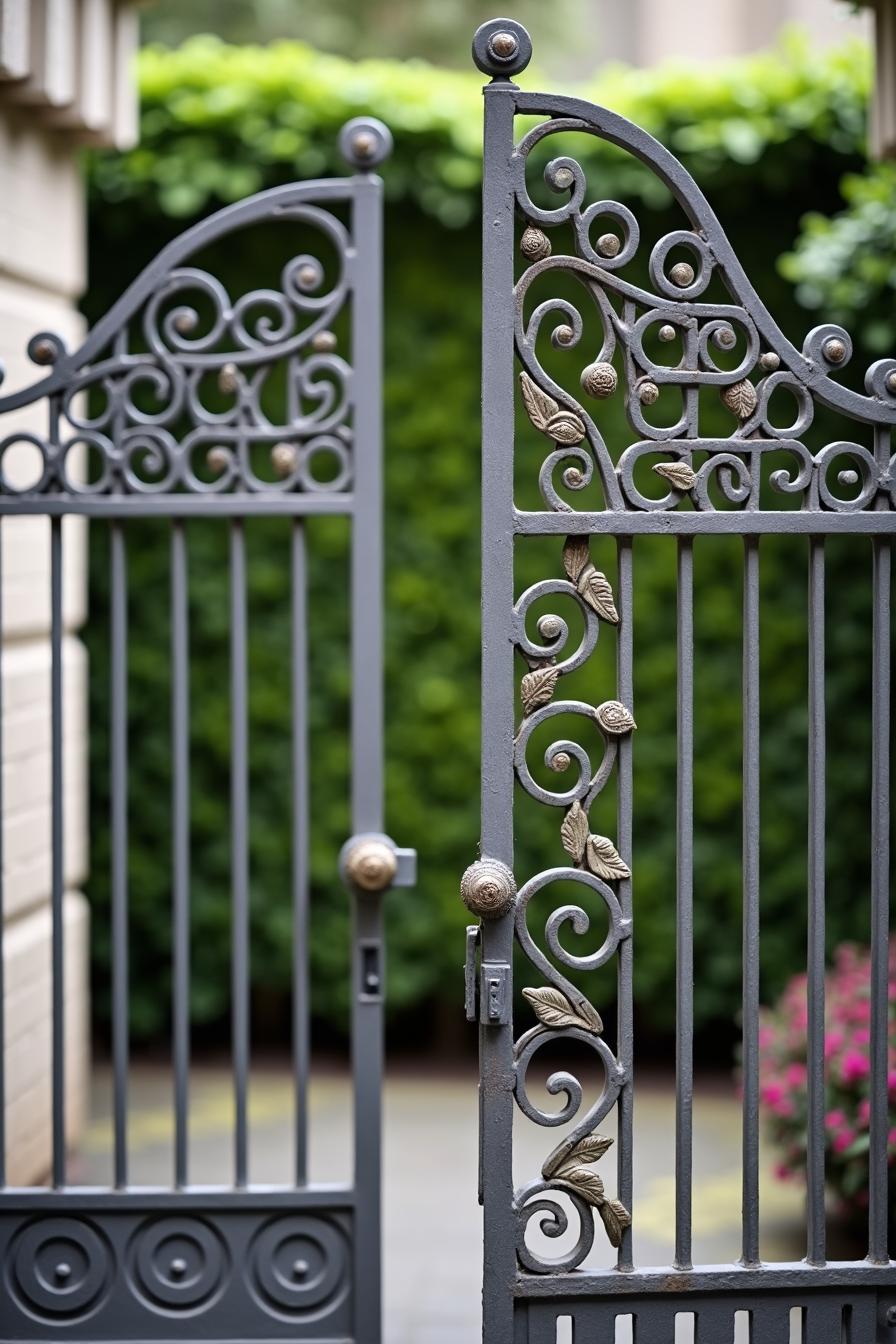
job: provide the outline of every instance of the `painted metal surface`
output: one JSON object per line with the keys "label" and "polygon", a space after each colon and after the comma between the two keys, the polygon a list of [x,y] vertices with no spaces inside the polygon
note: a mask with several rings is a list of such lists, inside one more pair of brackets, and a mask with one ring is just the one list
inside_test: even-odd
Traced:
{"label": "painted metal surface", "polygon": [[[52,696],[52,1177],[49,1189],[0,1187],[0,1258],[5,1269],[2,1338],[12,1340],[313,1339],[379,1344],[380,1322],[380,1115],[384,955],[381,899],[389,886],[413,884],[415,855],[383,835],[381,360],[381,181],[372,171],[390,152],[390,132],[376,120],[356,119],[342,130],[340,144],[353,176],[274,188],[222,210],[167,245],[73,353],[51,332],[34,336],[28,353],[48,371],[40,381],[0,401],[0,414],[37,404],[47,410],[46,432],[12,430],[0,443],[0,518],[30,513],[50,516]],[[113,1188],[89,1191],[69,1184],[66,1133],[64,881],[63,515],[88,515],[109,529],[111,737]],[[128,525],[147,514],[170,519],[172,931],[173,1189],[134,1188],[128,1163],[128,704]],[[245,519],[254,515],[290,518],[293,1003],[295,1158],[283,1188],[252,1187],[249,1174],[250,962],[248,607]],[[309,766],[306,517],[319,512],[345,514],[351,522],[351,807],[353,831],[339,863],[354,915],[351,975],[355,1179],[343,1188],[309,1183],[307,1158],[309,1047]],[[190,1175],[190,519],[216,517],[228,535],[230,657],[233,1178],[227,1188],[195,1188]],[[294,255],[283,268],[279,285],[235,297],[197,259],[215,242],[272,222],[319,240],[323,254]],[[25,485],[7,463],[23,442],[35,453],[38,466]],[[333,325],[350,328],[350,351],[341,354]]]}
{"label": "painted metal surface", "polygon": [[[670,1344],[683,1311],[697,1340],[731,1340],[739,1310],[751,1341],[789,1340],[793,1308],[809,1341],[887,1339],[896,1313],[896,1271],[887,1248],[887,960],[889,856],[890,551],[896,520],[896,479],[891,434],[896,418],[896,359],[879,360],[866,371],[864,395],[837,381],[853,350],[848,333],[828,323],[811,330],[800,350],[786,339],[754,290],[700,189],[678,161],[642,129],[610,111],[571,97],[523,92],[514,81],[532,55],[530,37],[515,21],[496,18],[474,35],[473,60],[492,79],[485,89],[483,220],[482,695],[482,858],[465,873],[462,895],[482,924],[468,930],[467,1014],[480,1023],[481,1201],[484,1207],[483,1338],[489,1344],[555,1344],[562,1339],[613,1339],[616,1318],[625,1318],[639,1344]],[[741,1263],[727,1266],[692,1265],[694,616],[693,554],[696,537],[728,534],[743,540],[743,1191]],[[809,1008],[808,1213],[805,1263],[762,1265],[759,1240],[760,554],[764,534],[802,534],[807,537],[810,753],[807,983]],[[873,550],[872,942],[873,956],[868,1255],[852,1264],[826,1258],[824,1206],[824,537],[829,534],[868,534]],[[637,953],[637,858],[632,849],[632,754],[637,742],[632,619],[637,537],[666,536],[677,581],[676,1188],[674,1264],[655,1269],[638,1265],[633,1217],[633,963]],[[564,141],[551,159],[551,138],[571,134],[599,137],[634,157],[665,184],[682,210],[684,226],[644,248],[639,221],[624,204],[601,199]],[[530,877],[513,871],[515,790],[560,813],[552,865]],[[574,1043],[591,1053],[604,1085],[589,1109],[580,1078],[565,1068],[547,1081],[554,1107],[536,1104],[527,1077],[530,1065]],[[616,640],[615,683],[600,687],[600,704],[562,699],[562,677],[587,663],[601,635]],[[514,1109],[538,1126],[567,1126],[533,1180],[513,1181]],[[527,421],[546,442],[537,482],[541,508],[517,508],[516,426]],[[552,572],[517,597],[513,546],[533,537],[564,539]],[[556,715],[602,746],[597,764],[576,736],[549,744],[543,763],[561,778],[555,786],[531,768],[530,742]],[[617,1013],[611,1023],[565,972],[587,972],[616,965]],[[622,398],[633,438],[617,452],[602,437],[597,407],[609,397]],[[539,353],[547,344],[584,353],[575,390],[550,376]],[[820,447],[807,444],[817,404],[841,414],[844,437]],[[513,1020],[513,949],[525,954],[528,1028]],[[732,423],[724,438],[701,435],[701,404],[718,395]],[[615,831],[598,833],[589,810],[612,779],[616,795]],[[591,561],[590,537],[615,538],[616,574],[612,582]],[[587,936],[596,907],[608,932],[596,952],[571,952],[568,935]],[[588,1258],[598,1236],[616,1248],[616,1268],[594,1268]],[[615,1110],[617,1123],[615,1175],[599,1125]],[[581,902],[551,903],[551,887],[575,882]],[[567,617],[542,611],[550,596],[583,630],[576,646]],[[770,406],[785,391],[792,419],[784,429]],[[647,289],[625,271],[636,256],[647,262]],[[677,399],[671,413],[651,410],[670,388]],[[533,189],[537,164],[554,205]],[[547,922],[533,933],[535,896]]]}

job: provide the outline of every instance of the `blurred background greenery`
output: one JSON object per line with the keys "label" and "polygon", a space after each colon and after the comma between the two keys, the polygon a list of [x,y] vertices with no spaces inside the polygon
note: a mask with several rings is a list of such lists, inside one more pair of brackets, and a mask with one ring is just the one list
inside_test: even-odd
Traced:
{"label": "blurred background greenery", "polygon": [[[394,1040],[411,1044],[460,1039],[464,911],[458,899],[458,876],[475,855],[478,832],[480,79],[476,75],[401,59],[424,53],[462,66],[480,5],[414,5],[413,48],[387,27],[357,36],[347,1],[309,7],[303,32],[329,53],[293,40],[248,47],[199,36],[173,48],[149,46],[139,62],[143,112],[139,147],[91,161],[91,286],[84,307],[94,320],[170,236],[221,205],[278,182],[342,171],[335,140],[347,118],[366,112],[385,119],[396,138],[393,158],[386,164],[386,517],[388,831],[420,852],[417,889],[388,896],[388,995]],[[818,54],[795,34],[774,50],[719,67],[608,68],[575,90],[642,123],[684,161],[714,205],[754,285],[797,346],[818,311],[854,330],[858,369],[894,344],[896,260],[893,168],[868,166],[865,143],[870,54],[860,43]],[[724,1053],[734,1038],[740,984],[740,551],[732,540],[697,546],[696,1020]],[[672,1030],[674,1000],[675,574],[673,553],[661,541],[636,545],[636,998],[642,1037],[663,1048]],[[134,1039],[152,1043],[168,1025],[169,867],[167,550],[164,529],[148,525],[132,539],[131,580],[131,904]],[[289,923],[288,569],[286,535],[276,524],[250,525],[253,976],[256,1020],[270,1041],[287,1030],[291,953]],[[806,760],[805,546],[782,540],[763,548],[763,997],[769,1000],[798,966],[805,935]],[[194,1019],[211,1043],[226,1031],[229,999],[227,578],[224,539],[207,525],[191,525]],[[346,1019],[348,908],[335,876],[335,855],[346,836],[345,530],[331,520],[312,529],[314,1011],[337,1034]],[[866,713],[870,555],[865,541],[829,546],[829,939],[865,938],[869,725]],[[101,1024],[107,1014],[108,902],[106,536],[93,527],[92,616],[92,899],[97,912],[94,1000]],[[682,218],[662,185],[622,154],[594,139],[574,147],[588,171],[592,197],[618,199],[634,210],[651,240]],[[208,24],[238,43],[282,33],[287,4],[207,4]],[[557,812],[522,802],[519,880],[558,858]],[[265,243],[247,240],[215,257],[231,295],[257,287]],[[168,44],[202,24],[203,5],[158,4],[146,12],[148,35]],[[534,543],[519,554],[518,589],[543,576],[560,576],[560,544]],[[578,684],[584,698],[613,696],[611,638]],[[631,439],[620,408],[601,407],[601,429],[615,448]],[[719,434],[732,424],[717,406],[706,413]],[[520,455],[530,493],[535,446]],[[614,988],[608,972],[599,1006],[611,1008]],[[612,574],[615,559],[595,545],[595,559]],[[539,73],[526,72],[527,87],[539,87]],[[819,436],[837,428],[819,416]]]}

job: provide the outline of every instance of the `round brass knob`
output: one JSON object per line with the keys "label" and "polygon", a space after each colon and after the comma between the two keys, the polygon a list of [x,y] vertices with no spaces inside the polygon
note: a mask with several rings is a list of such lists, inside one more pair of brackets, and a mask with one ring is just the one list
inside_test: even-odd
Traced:
{"label": "round brass knob", "polygon": [[361,840],[350,848],[345,859],[345,873],[351,884],[362,890],[370,892],[379,892],[385,890],[391,883],[397,871],[397,860],[394,850],[384,841],[376,839]]}
{"label": "round brass knob", "polygon": [[506,915],[513,906],[516,893],[516,882],[510,869],[500,861],[484,858],[467,867],[461,881],[461,897],[469,910],[484,919],[494,919]]}

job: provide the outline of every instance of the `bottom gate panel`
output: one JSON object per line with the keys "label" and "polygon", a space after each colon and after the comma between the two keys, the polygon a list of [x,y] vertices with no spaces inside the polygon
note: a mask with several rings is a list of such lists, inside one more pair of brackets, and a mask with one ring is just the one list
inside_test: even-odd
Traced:
{"label": "bottom gate panel", "polygon": [[256,1200],[248,1193],[221,1203],[190,1190],[188,1198],[177,1195],[146,1201],[126,1193],[85,1209],[86,1199],[70,1200],[71,1214],[61,1207],[0,1218],[0,1258],[6,1269],[0,1314],[0,1337],[5,1341],[87,1340],[180,1341],[191,1339],[225,1342],[293,1339],[346,1344],[353,1338],[353,1216],[351,1207],[310,1205],[305,1190],[298,1197]]}
{"label": "bottom gate panel", "polygon": [[779,1292],[753,1295],[660,1295],[632,1300],[616,1294],[611,1299],[546,1302],[517,1302],[515,1344],[873,1344],[877,1338],[878,1300],[876,1293],[847,1294],[841,1289],[827,1293],[817,1290],[811,1294]]}

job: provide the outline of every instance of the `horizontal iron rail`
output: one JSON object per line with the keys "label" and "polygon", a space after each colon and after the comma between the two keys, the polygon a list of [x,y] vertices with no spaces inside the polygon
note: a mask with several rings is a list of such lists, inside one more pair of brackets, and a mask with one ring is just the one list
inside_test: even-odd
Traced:
{"label": "horizontal iron rail", "polygon": [[823,1267],[813,1266],[804,1261],[747,1267],[736,1264],[702,1265],[690,1270],[678,1270],[671,1266],[644,1267],[623,1274],[614,1269],[579,1269],[570,1273],[551,1275],[518,1275],[514,1285],[514,1295],[520,1298],[556,1298],[602,1296],[636,1296],[644,1294],[682,1294],[682,1310],[687,1309],[686,1294],[698,1291],[718,1293],[729,1289],[736,1292],[784,1290],[809,1291],[814,1287],[884,1288],[893,1291],[893,1265],[872,1265],[866,1262],[829,1262]]}
{"label": "horizontal iron rail", "polygon": [[636,535],[645,534],[678,535],[713,534],[743,535],[777,533],[786,535],[843,533],[868,534],[896,532],[896,512],[882,511],[843,512],[810,510],[798,511],[757,511],[677,512],[655,511],[634,512],[613,510],[584,512],[526,511],[514,509],[514,531],[519,535]]}
{"label": "horizontal iron rail", "polygon": [[265,494],[238,493],[215,495],[178,494],[174,495],[60,495],[56,496],[0,495],[0,515],[42,515],[55,516],[70,514],[92,517],[120,518],[141,517],[201,517],[210,515],[228,517],[328,514],[354,514],[356,497],[351,493],[287,493]]}
{"label": "horizontal iron rail", "polygon": [[248,1185],[238,1189],[231,1186],[187,1185],[175,1190],[170,1187],[129,1187],[120,1191],[104,1187],[82,1187],[70,1185],[62,1189],[5,1187],[2,1193],[2,1213],[41,1214],[77,1211],[82,1212],[143,1208],[176,1211],[205,1207],[210,1208],[249,1210],[255,1206],[294,1209],[335,1208],[353,1208],[358,1200],[354,1187],[338,1184],[323,1184],[299,1187],[287,1186]]}

